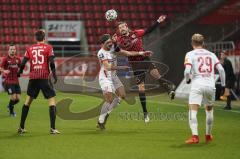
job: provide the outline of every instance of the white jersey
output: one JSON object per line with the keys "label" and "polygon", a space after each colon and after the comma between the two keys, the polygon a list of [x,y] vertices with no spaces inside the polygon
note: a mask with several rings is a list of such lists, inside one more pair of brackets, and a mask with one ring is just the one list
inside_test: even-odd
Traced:
{"label": "white jersey", "polygon": [[97,55],[100,62],[101,67],[100,70],[99,74],[99,78],[105,78],[110,79],[114,77],[115,75],[116,77],[116,70],[106,70],[103,65],[102,63],[106,60],[111,64],[116,66],[117,64],[117,59],[115,53],[114,55],[114,51],[113,47],[110,51],[107,51],[102,48],[98,51],[98,54]]}
{"label": "white jersey", "polygon": [[215,54],[205,49],[194,49],[194,50],[187,53],[186,55],[184,64],[187,65],[191,65],[192,69],[191,68],[192,74],[192,87],[207,86],[212,87],[210,88],[215,88],[215,68],[218,63],[219,65],[219,61]]}
{"label": "white jersey", "polygon": [[109,63],[115,66],[117,66],[117,58],[115,54],[114,55],[114,50],[113,48],[109,51],[107,51],[103,49],[100,49],[98,53],[98,56],[100,63],[101,66],[99,74],[99,83],[101,88],[103,92],[103,93],[110,92],[115,93],[115,92],[118,88],[123,86],[123,85],[120,80],[116,74],[116,70],[107,70],[104,68],[103,61],[107,60]]}

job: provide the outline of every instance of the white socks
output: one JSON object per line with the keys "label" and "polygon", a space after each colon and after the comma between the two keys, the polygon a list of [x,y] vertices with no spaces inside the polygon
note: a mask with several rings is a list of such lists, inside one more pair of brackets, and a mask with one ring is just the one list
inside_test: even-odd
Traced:
{"label": "white socks", "polygon": [[109,108],[111,104],[107,102],[105,102],[102,106],[99,118],[99,123],[104,123],[105,118],[109,110]]}
{"label": "white socks", "polygon": [[206,135],[211,135],[211,132],[213,124],[213,109],[209,111],[206,111]]}
{"label": "white socks", "polygon": [[191,129],[192,133],[192,135],[198,135],[198,126],[197,115],[197,111],[193,110],[189,110],[189,125]]}
{"label": "white socks", "polygon": [[111,102],[113,103],[109,103],[105,102],[102,106],[101,110],[100,114],[101,113],[99,117],[99,123],[104,123],[105,118],[107,114],[111,114],[110,113],[113,109],[117,107],[118,104],[120,104],[121,98],[117,97],[115,97],[113,101]]}

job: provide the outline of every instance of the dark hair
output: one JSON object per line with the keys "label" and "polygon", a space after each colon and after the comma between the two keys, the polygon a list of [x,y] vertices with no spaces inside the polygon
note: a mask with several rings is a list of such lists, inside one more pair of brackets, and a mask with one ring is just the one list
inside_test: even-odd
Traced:
{"label": "dark hair", "polygon": [[122,24],[128,24],[124,21],[120,21],[116,23],[116,27],[117,27]]}
{"label": "dark hair", "polygon": [[10,43],[9,46],[9,47],[14,46],[16,45],[14,43]]}
{"label": "dark hair", "polygon": [[109,34],[103,34],[100,38],[99,43],[102,44],[104,43],[111,38],[111,35]]}
{"label": "dark hair", "polygon": [[35,32],[35,37],[38,42],[43,41],[45,38],[45,34],[44,30],[41,29]]}

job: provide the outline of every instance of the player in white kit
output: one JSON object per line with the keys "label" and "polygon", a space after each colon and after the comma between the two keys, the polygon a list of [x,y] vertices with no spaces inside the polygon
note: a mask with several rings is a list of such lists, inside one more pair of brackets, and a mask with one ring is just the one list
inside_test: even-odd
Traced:
{"label": "player in white kit", "polygon": [[102,107],[99,118],[98,122],[97,127],[101,129],[105,129],[105,125],[108,117],[111,111],[119,104],[121,99],[125,99],[126,94],[125,91],[124,87],[117,75],[116,69],[117,70],[129,69],[129,67],[127,66],[117,66],[117,54],[121,54],[127,56],[138,56],[136,55],[150,56],[151,52],[147,51],[143,51],[139,52],[131,51],[131,52],[120,49],[119,47],[114,45],[112,38],[109,34],[105,34],[101,36],[100,42],[102,46],[97,55],[101,65],[101,68],[99,74],[99,82],[101,89],[102,89],[105,101]]}
{"label": "player in white kit", "polygon": [[213,106],[215,99],[215,69],[217,69],[219,73],[221,81],[221,84],[224,88],[225,84],[225,73],[223,68],[215,54],[203,48],[204,42],[204,37],[200,34],[194,34],[192,37],[191,42],[193,50],[187,53],[185,59],[185,69],[184,73],[186,80],[187,84],[192,83],[189,98],[189,123],[192,133],[192,137],[185,142],[188,144],[195,144],[199,143],[197,113],[199,108],[202,104],[205,106],[206,118],[206,131],[205,138],[206,144],[214,139],[213,138],[211,133],[213,122]]}

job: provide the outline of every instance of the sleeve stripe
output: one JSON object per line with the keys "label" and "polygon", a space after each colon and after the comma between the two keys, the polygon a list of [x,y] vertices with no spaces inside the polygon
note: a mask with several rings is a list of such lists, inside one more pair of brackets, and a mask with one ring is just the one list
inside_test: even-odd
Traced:
{"label": "sleeve stripe", "polygon": [[192,64],[190,63],[185,63],[184,66],[189,65],[192,67]]}
{"label": "sleeve stripe", "polygon": [[215,63],[214,67],[215,69],[217,65],[221,63],[220,62],[216,62],[218,63]]}

